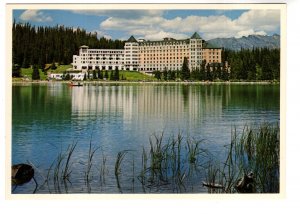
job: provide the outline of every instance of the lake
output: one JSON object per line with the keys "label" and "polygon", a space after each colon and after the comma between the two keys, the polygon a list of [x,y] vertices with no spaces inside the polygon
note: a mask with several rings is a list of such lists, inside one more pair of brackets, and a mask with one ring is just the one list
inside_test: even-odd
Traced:
{"label": "lake", "polygon": [[[279,123],[280,117],[280,84],[194,84],[172,83],[168,84],[148,83],[117,83],[87,84],[82,87],[70,87],[67,83],[53,82],[39,84],[33,83],[12,84],[12,163],[30,163],[34,165],[36,178],[38,185],[36,193],[186,193],[204,193],[208,190],[202,186],[202,181],[206,179],[203,172],[204,162],[199,161],[197,166],[193,169],[184,165],[179,166],[181,170],[182,185],[177,185],[181,179],[156,183],[145,180],[141,173],[145,160],[149,162],[150,143],[163,136],[163,142],[167,142],[181,134],[183,142],[189,139],[201,142],[202,148],[209,152],[209,156],[222,161],[224,157],[224,146],[229,144],[231,140],[231,133],[234,127],[240,132],[246,125],[254,126],[266,122],[273,124]],[[12,193],[32,193],[35,188],[35,182],[31,181],[14,189]],[[67,156],[66,151],[76,144],[69,162],[69,176],[64,180],[61,175],[65,167]],[[123,151],[117,178],[115,169],[118,153]],[[180,157],[184,157],[187,147],[183,145]],[[143,153],[147,153],[148,157],[143,159]],[[192,173],[191,177],[185,178],[188,173]],[[169,169],[166,176],[172,173]],[[61,165],[57,164],[61,159]]]}

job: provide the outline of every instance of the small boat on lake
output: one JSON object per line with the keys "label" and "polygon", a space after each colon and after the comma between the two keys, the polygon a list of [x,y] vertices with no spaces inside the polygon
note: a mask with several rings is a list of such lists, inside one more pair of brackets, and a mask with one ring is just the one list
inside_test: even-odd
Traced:
{"label": "small boat on lake", "polygon": [[83,84],[79,82],[71,82],[70,81],[69,86],[73,86],[71,87],[76,86],[83,86]]}

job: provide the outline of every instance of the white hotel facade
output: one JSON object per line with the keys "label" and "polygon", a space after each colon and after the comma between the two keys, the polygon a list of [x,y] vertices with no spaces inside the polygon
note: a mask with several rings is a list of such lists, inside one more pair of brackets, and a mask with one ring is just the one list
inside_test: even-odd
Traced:
{"label": "white hotel facade", "polygon": [[177,70],[181,69],[185,56],[188,60],[190,69],[200,67],[201,63],[205,60],[206,63],[221,63],[221,55],[222,49],[213,47],[207,43],[195,32],[190,39],[178,40],[171,38],[165,38],[160,41],[154,41],[136,40],[132,35],[125,43],[124,49],[89,49],[89,47],[84,45],[79,48],[79,55],[73,55],[73,70],[85,72],[89,70],[94,70],[98,69],[103,70],[114,70],[117,68],[120,70],[126,70],[139,71],[145,73],[150,73],[154,71],[163,71],[165,68],[169,70]]}

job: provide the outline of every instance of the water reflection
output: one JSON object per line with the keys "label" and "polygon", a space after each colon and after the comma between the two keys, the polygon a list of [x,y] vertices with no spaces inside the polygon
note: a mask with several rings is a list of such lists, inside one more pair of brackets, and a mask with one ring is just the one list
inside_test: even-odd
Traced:
{"label": "water reflection", "polygon": [[[232,126],[242,127],[246,124],[279,121],[279,85],[235,85],[159,84],[111,84],[89,85],[82,87],[70,87],[66,84],[55,83],[40,85],[14,85],[12,93],[12,159],[14,164],[28,160],[47,170],[58,154],[74,142],[78,142],[76,157],[76,163],[72,166],[85,170],[83,163],[86,163],[89,141],[101,148],[100,155],[107,157],[106,166],[109,173],[105,173],[98,179],[103,181],[100,190],[97,182],[86,183],[79,175],[73,175],[72,183],[66,182],[61,184],[66,192],[98,191],[105,192],[119,192],[113,173],[114,164],[117,153],[123,150],[131,150],[136,152],[135,160],[139,160],[143,147],[148,149],[148,139],[151,134],[164,130],[167,137],[180,131],[197,139],[205,139],[212,151],[218,154],[230,140]],[[126,186],[123,181],[129,178],[125,176],[120,185],[123,191],[137,189],[136,183],[129,182]],[[102,159],[98,158],[95,165],[99,166]],[[132,177],[131,168],[128,173]],[[130,163],[135,162],[131,158]],[[195,185],[191,180],[191,186]]]}

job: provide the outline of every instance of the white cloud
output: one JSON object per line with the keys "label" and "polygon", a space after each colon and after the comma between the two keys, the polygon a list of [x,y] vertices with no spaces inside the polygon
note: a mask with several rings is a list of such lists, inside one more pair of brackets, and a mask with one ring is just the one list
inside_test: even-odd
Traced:
{"label": "white cloud", "polygon": [[41,11],[37,10],[27,10],[25,11],[21,14],[19,18],[24,21],[28,21],[43,22],[52,22],[53,20],[51,16],[45,14]]}
{"label": "white cloud", "polygon": [[253,34],[265,35],[273,32],[279,29],[280,23],[280,10],[250,10],[245,12],[239,17],[236,19],[232,19],[224,15],[200,16],[191,15],[183,18],[179,17],[168,19],[158,15],[154,12],[151,17],[148,12],[137,18],[122,18],[119,16],[111,16],[102,22],[100,24],[100,29],[105,31],[114,30],[122,31],[128,35],[133,35],[147,39],[162,39],[163,37],[170,36],[178,39],[187,38],[192,35],[194,31],[200,32],[204,39],[209,39],[221,37],[237,37],[246,36]]}
{"label": "white cloud", "polygon": [[136,19],[147,16],[148,17],[158,16],[162,16],[163,12],[163,10],[123,10],[117,9],[119,10],[72,10],[73,13],[81,14],[86,15],[93,15],[98,16],[113,17],[129,19]]}
{"label": "white cloud", "polygon": [[268,34],[264,31],[254,31],[253,29],[249,29],[251,30],[239,31],[235,37],[238,38],[245,36],[252,35],[266,35]]}
{"label": "white cloud", "polygon": [[107,39],[112,39],[112,36],[111,36],[105,32],[98,30],[94,30],[91,32],[97,33],[97,37],[99,38],[103,37]]}

